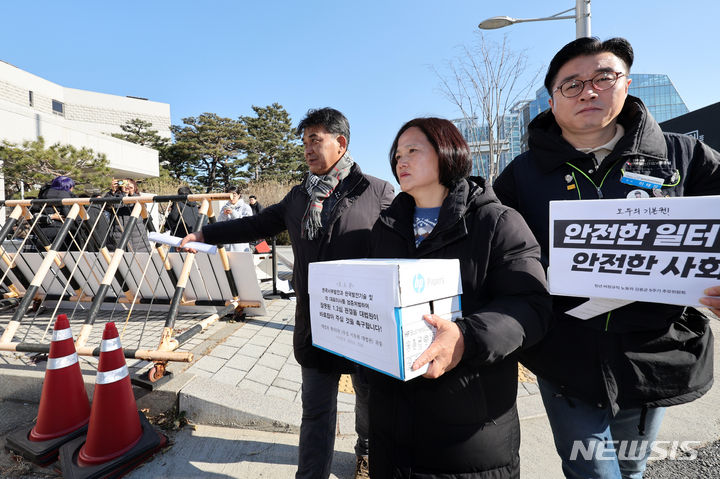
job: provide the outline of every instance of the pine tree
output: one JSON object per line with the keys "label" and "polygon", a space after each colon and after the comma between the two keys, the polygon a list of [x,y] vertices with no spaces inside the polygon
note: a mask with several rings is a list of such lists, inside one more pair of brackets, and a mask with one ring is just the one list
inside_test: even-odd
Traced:
{"label": "pine tree", "polygon": [[78,149],[70,145],[54,144],[46,149],[44,139],[41,137],[33,141],[26,141],[19,145],[3,141],[0,147],[0,162],[2,162],[5,179],[6,198],[11,198],[18,195],[22,186],[29,191],[51,181],[56,177],[62,175],[71,177],[76,183],[76,193],[79,197],[91,190],[98,190],[106,187],[110,171],[107,160],[105,155],[86,148]]}
{"label": "pine tree", "polygon": [[288,112],[278,103],[274,103],[265,107],[252,106],[256,116],[241,116],[240,121],[245,125],[247,132],[247,141],[246,146],[247,158],[252,176],[255,181],[264,181],[273,180],[280,181],[295,180],[302,176],[308,169],[304,161],[303,149],[299,138],[294,129]]}
{"label": "pine tree", "polygon": [[126,133],[112,133],[113,137],[161,151],[169,145],[169,139],[159,135],[158,130],[152,129],[152,123],[136,118],[128,121],[119,127]]}
{"label": "pine tree", "polygon": [[168,167],[190,183],[204,187],[207,193],[218,187],[222,181],[232,178],[243,177],[248,174],[244,171],[248,161],[242,156],[247,140],[245,128],[242,122],[219,116],[213,113],[204,113],[197,117],[189,117],[182,120],[186,126],[176,125],[170,126],[176,141],[167,154]]}

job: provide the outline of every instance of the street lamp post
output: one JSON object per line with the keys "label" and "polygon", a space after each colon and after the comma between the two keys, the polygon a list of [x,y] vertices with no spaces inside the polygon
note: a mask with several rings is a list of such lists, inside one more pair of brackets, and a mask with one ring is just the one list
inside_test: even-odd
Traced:
{"label": "street lamp post", "polygon": [[[576,38],[591,37],[591,17],[590,6],[591,0],[576,0],[576,4],[574,8],[569,9],[548,17],[525,19],[518,19],[506,16],[499,16],[490,18],[483,21],[477,26],[481,29],[497,29],[517,23],[540,21],[568,19],[575,19],[576,23]],[[575,15],[562,15],[574,10]]]}

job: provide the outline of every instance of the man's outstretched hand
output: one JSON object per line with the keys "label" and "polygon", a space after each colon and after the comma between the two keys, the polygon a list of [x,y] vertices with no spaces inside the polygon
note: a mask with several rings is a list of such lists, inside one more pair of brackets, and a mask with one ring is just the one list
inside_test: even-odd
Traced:
{"label": "man's outstretched hand", "polygon": [[201,230],[197,232],[191,233],[184,237],[181,242],[178,248],[181,252],[197,253],[197,250],[193,248],[186,248],[183,246],[189,242],[204,242],[204,236]]}

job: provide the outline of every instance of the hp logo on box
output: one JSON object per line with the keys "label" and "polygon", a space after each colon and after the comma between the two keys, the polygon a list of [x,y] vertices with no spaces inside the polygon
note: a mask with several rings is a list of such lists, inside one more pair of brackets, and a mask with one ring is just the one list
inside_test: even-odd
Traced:
{"label": "hp logo on box", "polygon": [[424,290],[425,284],[425,280],[421,273],[420,275],[419,273],[414,276],[413,281],[413,287],[415,291],[415,292],[420,293]]}

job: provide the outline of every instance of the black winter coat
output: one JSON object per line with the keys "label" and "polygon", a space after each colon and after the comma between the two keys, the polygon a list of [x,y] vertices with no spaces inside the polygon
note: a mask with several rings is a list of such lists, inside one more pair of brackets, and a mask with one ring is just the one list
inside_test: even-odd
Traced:
{"label": "black winter coat", "polygon": [[517,212],[502,205],[480,177],[461,181],[453,187],[442,205],[437,225],[426,239],[416,249],[413,230],[414,198],[402,192],[379,219],[373,230],[372,256],[390,258],[459,258],[463,291],[461,301],[463,318],[456,321],[464,336],[465,351],[461,361],[455,368],[436,379],[417,378],[404,382],[368,369],[371,384],[370,415],[371,419],[370,456],[371,476],[375,479],[391,477],[506,478],[519,476],[519,426],[516,409],[517,367],[516,351],[535,343],[545,334],[551,315],[551,301],[546,289],[544,272],[539,259],[539,247],[530,230]]}
{"label": "black winter coat", "polygon": [[[111,207],[107,207],[110,230],[106,244],[109,249],[113,250],[120,246],[121,239],[131,221],[131,215],[135,204],[124,204],[120,203]],[[150,252],[151,248],[147,235],[149,231],[155,230],[150,219],[143,219],[141,215],[136,221],[134,227],[130,230],[128,242],[123,247],[124,250],[130,252]],[[126,196],[122,191],[107,192],[104,197],[111,197],[122,198]],[[131,196],[140,196],[139,192],[137,194]]]}
{"label": "black winter coat", "polygon": [[[708,391],[712,384],[712,335],[706,318],[694,309],[672,305],[635,302],[603,315],[585,321],[563,314],[587,299],[555,296],[553,302],[556,325],[539,345],[524,353],[522,361],[534,372],[573,395],[599,407],[626,408],[666,406],[692,401]],[[608,198],[626,198],[629,192],[638,188],[620,182],[622,170],[663,178],[663,196],[720,195],[720,154],[689,136],[663,132],[639,99],[629,95],[617,121],[625,128],[625,134],[597,169],[592,155],[579,152],[563,138],[553,115],[548,109],[529,124],[529,151],[518,156],[502,173],[494,184],[496,193],[503,203],[516,209],[522,214],[541,245],[543,261],[547,266],[549,231],[549,201]],[[576,188],[567,188],[571,182]]]}
{"label": "black winter coat", "polygon": [[[55,206],[47,206],[43,209],[42,216],[37,223],[40,230],[38,236],[38,245],[39,251],[44,251],[46,246],[51,246],[60,230],[64,221],[72,206],[66,205],[59,205]],[[70,191],[48,188],[40,196],[41,199],[55,200],[69,198],[76,198],[75,194]],[[73,225],[60,248],[63,250],[75,250],[80,249],[73,242],[72,237],[76,232],[76,225]]]}
{"label": "black winter coat", "polygon": [[199,204],[190,200],[189,202],[172,202],[170,206],[171,210],[165,222],[165,231],[174,236],[183,237],[193,232],[199,218]]}
{"label": "black winter coat", "polygon": [[349,372],[353,370],[352,362],[312,346],[308,288],[308,266],[309,262],[368,257],[371,229],[381,210],[389,205],[394,195],[393,187],[387,182],[362,173],[356,163],[348,175],[339,185],[333,194],[324,201],[322,216],[323,227],[318,238],[311,240],[301,238],[301,222],[310,198],[302,183],[293,187],[280,203],[266,207],[257,215],[206,225],[202,230],[206,242],[212,244],[242,243],[275,235],[285,230],[289,232],[294,256],[293,275],[293,285],[297,299],[294,330],[294,354],[300,366],[318,368],[323,371]]}

